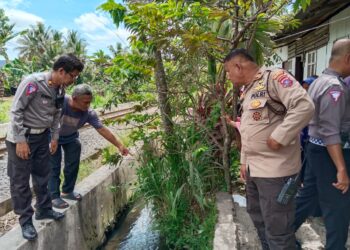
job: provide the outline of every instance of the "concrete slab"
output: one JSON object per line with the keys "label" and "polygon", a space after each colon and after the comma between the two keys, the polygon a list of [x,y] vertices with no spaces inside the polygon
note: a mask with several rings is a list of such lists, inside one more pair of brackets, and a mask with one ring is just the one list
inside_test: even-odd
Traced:
{"label": "concrete slab", "polygon": [[233,220],[233,206],[232,197],[229,193],[220,192],[216,194],[216,202],[218,213],[218,221],[215,228],[214,245],[213,250],[233,250],[237,249],[236,231],[237,229],[235,224]]}
{"label": "concrete slab", "polygon": [[35,242],[30,242],[23,239],[21,235],[21,230],[18,225],[0,238],[0,243],[1,249],[11,250],[15,249],[26,250],[75,250],[96,249],[105,239],[105,230],[115,221],[115,217],[124,207],[133,193],[134,189],[132,185],[136,180],[136,167],[134,159],[127,157],[118,167],[112,166],[104,166],[100,168],[81,182],[76,189],[84,196],[81,202],[70,201],[69,208],[62,210],[66,216],[62,221],[58,222],[47,220],[34,222],[38,232],[38,238]]}

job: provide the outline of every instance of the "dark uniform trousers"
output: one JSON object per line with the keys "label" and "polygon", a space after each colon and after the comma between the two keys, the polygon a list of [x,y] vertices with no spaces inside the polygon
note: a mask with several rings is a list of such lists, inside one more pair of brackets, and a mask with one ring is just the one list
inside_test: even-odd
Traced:
{"label": "dark uniform trousers", "polygon": [[44,210],[52,208],[51,201],[47,186],[48,186],[48,182],[50,169],[48,165],[49,155],[49,130],[46,130],[44,133],[36,135],[32,134],[27,135],[27,141],[30,148],[30,159],[26,160],[19,158],[16,154],[16,144],[6,141],[6,145],[8,150],[8,175],[10,179],[10,189],[14,212],[20,216],[19,219],[21,226],[31,219],[34,211],[31,205],[32,195],[29,184],[30,176],[31,174],[34,191],[36,195],[36,209]]}
{"label": "dark uniform trousers", "polygon": [[[336,189],[332,184],[337,182],[337,170],[328,152],[326,147],[321,146],[309,143],[307,147],[307,163],[304,180],[304,186],[299,191],[296,198],[296,215],[295,226],[296,231],[306,219],[308,217],[313,215],[317,209],[318,205],[320,206],[324,220],[327,233],[326,238],[326,249],[331,250],[346,250],[345,245],[347,240],[350,217],[350,191],[343,195],[340,190]],[[347,168],[348,174],[350,174],[350,149],[343,149],[343,154]]]}
{"label": "dark uniform trousers", "polygon": [[271,178],[253,177],[249,176],[249,171],[247,171],[246,189],[247,203],[247,210],[257,230],[258,235],[264,250],[292,250],[296,249],[294,230],[294,218],[295,210],[294,201],[292,201],[287,205],[282,205],[276,202],[279,193],[290,176],[286,177]]}

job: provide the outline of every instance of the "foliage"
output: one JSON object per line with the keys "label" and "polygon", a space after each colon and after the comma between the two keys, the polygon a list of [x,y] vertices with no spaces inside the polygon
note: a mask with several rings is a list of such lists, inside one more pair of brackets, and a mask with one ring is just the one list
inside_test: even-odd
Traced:
{"label": "foliage", "polygon": [[103,159],[102,160],[102,164],[107,164],[116,165],[121,162],[122,158],[122,156],[120,154],[116,153],[116,149],[115,148],[107,147],[102,150],[102,155]]}
{"label": "foliage", "polygon": [[9,62],[9,60],[6,49],[6,43],[20,34],[21,33],[15,33],[13,30],[15,25],[10,23],[9,19],[5,14],[4,10],[2,9],[0,9],[0,56],[3,56],[6,60],[6,62]]}
{"label": "foliage", "polygon": [[[185,126],[176,125],[174,134],[170,141],[172,145],[163,145],[161,140],[154,140],[154,137],[159,137],[159,133],[152,134],[144,137],[145,142],[144,153],[141,160],[141,166],[138,170],[139,185],[140,191],[145,200],[153,204],[153,208],[156,215],[156,228],[165,236],[168,247],[172,249],[201,249],[205,246],[211,250],[215,222],[216,220],[216,212],[214,204],[214,193],[223,187],[222,182],[222,171],[216,165],[213,156],[213,149],[209,141],[203,140],[204,132],[200,129],[193,125]],[[151,147],[158,141],[158,145]]]}
{"label": "foliage", "polygon": [[11,105],[11,102],[9,101],[4,101],[0,100],[0,123],[4,123],[9,122],[9,113]]}
{"label": "foliage", "polygon": [[58,56],[64,53],[73,53],[82,58],[85,56],[85,50],[86,44],[84,40],[80,38],[76,31],[69,31],[65,38],[62,33],[49,27],[45,27],[44,23],[38,23],[35,25],[31,25],[24,35],[20,36],[18,40],[19,45],[17,48],[19,51],[19,55],[21,59],[28,62],[30,61],[34,61],[40,69],[46,70],[50,68],[57,56]]}
{"label": "foliage", "polygon": [[5,82],[5,89],[9,90],[12,87],[17,87],[23,78],[24,77],[29,74],[38,70],[38,68],[36,68],[35,64],[31,62],[26,63],[21,60],[17,59],[15,59],[10,62],[4,65],[2,69],[2,70],[5,75],[4,84]]}

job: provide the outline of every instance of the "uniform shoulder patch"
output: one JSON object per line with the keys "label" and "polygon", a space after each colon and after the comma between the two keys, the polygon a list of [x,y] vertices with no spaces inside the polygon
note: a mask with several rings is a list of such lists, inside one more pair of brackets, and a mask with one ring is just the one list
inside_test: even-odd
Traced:
{"label": "uniform shoulder patch", "polygon": [[36,92],[38,89],[37,85],[33,83],[28,83],[26,89],[26,96],[32,95],[31,94]]}
{"label": "uniform shoulder patch", "polygon": [[332,88],[328,91],[328,95],[330,96],[334,103],[337,103],[340,99],[340,98],[342,95],[343,94],[341,90]]}
{"label": "uniform shoulder patch", "polygon": [[273,72],[273,79],[277,81],[283,88],[287,88],[293,86],[293,82],[294,82],[292,78],[285,70],[280,69]]}

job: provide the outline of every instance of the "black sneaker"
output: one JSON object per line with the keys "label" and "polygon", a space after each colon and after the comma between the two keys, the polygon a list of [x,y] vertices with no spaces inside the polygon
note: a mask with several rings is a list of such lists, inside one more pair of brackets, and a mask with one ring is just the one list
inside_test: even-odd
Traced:
{"label": "black sneaker", "polygon": [[302,250],[302,247],[300,241],[296,240],[296,249],[298,250]]}
{"label": "black sneaker", "polygon": [[63,213],[57,212],[52,209],[47,209],[43,210],[36,210],[35,214],[35,218],[36,220],[49,219],[59,220],[63,218],[65,215]]}
{"label": "black sneaker", "polygon": [[37,232],[31,221],[27,222],[21,226],[22,230],[22,234],[23,238],[24,238],[30,241],[35,240],[37,237]]}

